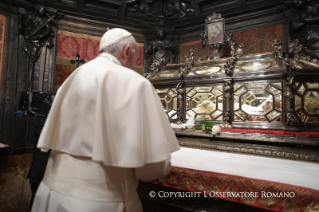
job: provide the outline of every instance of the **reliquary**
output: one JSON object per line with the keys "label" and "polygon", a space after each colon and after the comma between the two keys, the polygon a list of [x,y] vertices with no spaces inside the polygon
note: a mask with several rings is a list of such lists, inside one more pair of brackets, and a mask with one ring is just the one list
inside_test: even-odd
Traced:
{"label": "reliquary", "polygon": [[201,61],[194,61],[194,51],[190,50],[189,56],[184,63],[176,64],[171,64],[161,67],[153,63],[150,68],[153,71],[146,76],[154,85],[167,116],[171,123],[185,123],[189,118],[194,117],[197,124],[202,124],[206,122],[210,122],[221,127],[222,132],[216,135],[208,134],[201,130],[187,129],[174,129],[181,146],[255,154],[319,162],[319,85],[319,62],[297,54],[284,53],[280,51],[281,47],[275,39],[273,46],[274,52],[242,56],[237,51],[231,52],[231,57]]}

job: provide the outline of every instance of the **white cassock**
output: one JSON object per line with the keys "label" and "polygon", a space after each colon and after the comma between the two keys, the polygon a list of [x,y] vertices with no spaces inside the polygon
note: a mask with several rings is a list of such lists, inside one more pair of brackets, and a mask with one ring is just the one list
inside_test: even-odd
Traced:
{"label": "white cassock", "polygon": [[174,133],[166,116],[155,89],[149,81],[137,73],[122,66],[118,60],[110,54],[102,53],[96,58],[80,67],[72,73],[59,89],[56,96],[38,142],[38,148],[45,149],[52,149],[44,178],[39,188],[34,201],[32,211],[42,212],[47,211],[53,212],[74,211],[80,212],[105,211],[129,211],[140,212],[142,208],[136,190],[139,180],[150,181],[168,174],[171,168],[170,160],[172,152],[179,150],[179,145]]}

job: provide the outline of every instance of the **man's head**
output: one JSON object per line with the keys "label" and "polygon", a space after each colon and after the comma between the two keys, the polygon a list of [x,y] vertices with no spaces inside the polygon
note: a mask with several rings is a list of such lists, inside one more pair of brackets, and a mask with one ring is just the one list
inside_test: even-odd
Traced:
{"label": "man's head", "polygon": [[129,69],[135,70],[135,63],[137,59],[139,54],[138,51],[138,47],[136,42],[134,38],[131,33],[123,29],[118,28],[114,28],[110,30],[109,30],[102,36],[99,49],[100,53],[106,52],[107,53],[111,54],[117,58],[121,63],[124,67],[131,68]]}
{"label": "man's head", "polygon": [[216,24],[211,24],[210,28],[211,26],[211,30],[210,33],[211,31],[211,36],[214,37],[215,37],[219,34],[221,30],[221,26],[220,23],[214,23]]}

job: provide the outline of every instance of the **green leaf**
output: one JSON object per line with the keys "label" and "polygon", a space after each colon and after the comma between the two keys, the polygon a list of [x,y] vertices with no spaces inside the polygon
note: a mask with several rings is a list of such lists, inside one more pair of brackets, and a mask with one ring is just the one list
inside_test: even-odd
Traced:
{"label": "green leaf", "polygon": [[202,126],[203,125],[195,125],[194,129],[197,130],[201,130]]}
{"label": "green leaf", "polygon": [[213,125],[213,123],[211,122],[205,122],[204,124],[206,128],[208,128],[212,129]]}

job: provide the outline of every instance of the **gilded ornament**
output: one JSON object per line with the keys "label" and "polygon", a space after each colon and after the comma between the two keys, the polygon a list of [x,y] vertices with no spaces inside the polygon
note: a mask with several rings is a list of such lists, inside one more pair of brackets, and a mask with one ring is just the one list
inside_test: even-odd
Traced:
{"label": "gilded ornament", "polygon": [[290,212],[298,212],[302,210],[297,206],[293,200],[294,199],[288,198],[282,203],[282,207],[285,211]]}
{"label": "gilded ornament", "polygon": [[201,182],[197,182],[194,187],[196,190],[196,191],[203,192],[205,191],[205,187],[204,186]]}
{"label": "gilded ornament", "polygon": [[219,185],[214,184],[210,187],[210,191],[215,192],[220,192],[220,190],[218,186]]}
{"label": "gilded ornament", "polygon": [[190,188],[190,184],[188,178],[184,178],[181,183],[181,187],[184,189],[189,189]]}
{"label": "gilded ornament", "polygon": [[168,181],[169,185],[173,186],[177,186],[178,184],[178,180],[177,182],[176,176],[170,176],[168,179]]}
{"label": "gilded ornament", "polygon": [[166,181],[165,177],[162,177],[158,179],[157,182],[161,184],[164,184]]}
{"label": "gilded ornament", "polygon": [[313,202],[306,208],[304,212],[319,212],[319,203],[316,201]]}
{"label": "gilded ornament", "polygon": [[264,206],[268,208],[273,208],[277,205],[275,200],[273,199],[275,198],[269,197],[262,197],[262,200],[261,198],[260,203]]}

